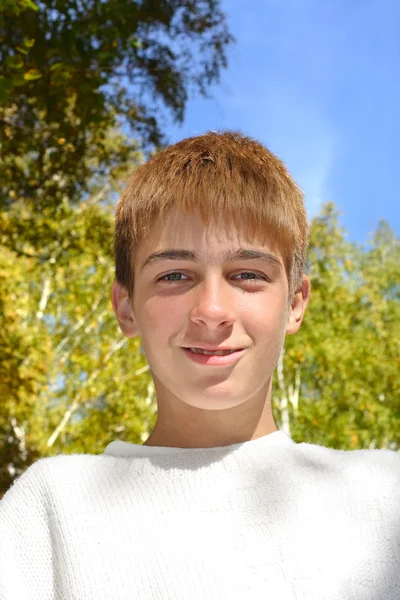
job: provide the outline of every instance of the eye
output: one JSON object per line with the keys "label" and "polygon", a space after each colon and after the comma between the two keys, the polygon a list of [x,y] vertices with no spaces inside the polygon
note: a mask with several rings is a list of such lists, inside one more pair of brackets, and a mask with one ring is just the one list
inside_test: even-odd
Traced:
{"label": "eye", "polygon": [[[239,277],[243,275],[250,276],[252,277],[246,277],[241,281],[252,282],[257,282],[261,280],[264,281],[269,281],[265,276],[262,276],[254,272],[242,272],[234,277]],[[178,279],[176,276],[181,276],[188,277],[180,272],[171,272],[156,280],[159,281],[163,281],[169,283],[180,282],[185,280]],[[167,279],[173,276],[175,276],[171,279]]]}
{"label": "eye", "polygon": [[174,282],[180,282],[181,280],[176,278],[172,279],[166,279],[166,278],[177,275],[182,275],[186,277],[187,276],[182,273],[178,272],[172,272],[158,279],[157,280],[157,281]]}
{"label": "eye", "polygon": [[246,277],[243,281],[258,281],[260,280],[267,281],[267,278],[256,273],[252,272],[243,272],[239,274],[236,276],[246,275],[250,275],[255,277],[253,278],[255,279]]}

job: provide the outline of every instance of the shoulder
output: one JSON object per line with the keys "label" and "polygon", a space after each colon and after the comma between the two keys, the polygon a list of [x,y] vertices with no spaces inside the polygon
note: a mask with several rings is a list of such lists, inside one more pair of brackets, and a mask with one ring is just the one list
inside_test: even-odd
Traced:
{"label": "shoulder", "polygon": [[400,499],[400,452],[387,449],[340,450],[307,443],[298,443],[297,447],[301,457],[300,461],[304,466],[319,470],[332,478],[339,477],[341,482],[353,486],[360,485],[364,489],[390,495],[392,493]]}
{"label": "shoulder", "polygon": [[387,449],[373,449],[347,450],[335,449],[320,445],[310,443],[300,442],[296,446],[305,459],[314,464],[319,463],[337,465],[341,468],[347,468],[352,469],[356,467],[362,470],[367,470],[376,468],[393,473],[400,473],[400,452]]}
{"label": "shoulder", "polygon": [[51,457],[44,457],[37,460],[15,479],[4,495],[0,503],[0,507],[5,508],[3,507],[17,501],[28,502],[41,502],[43,505],[48,497],[49,492],[58,481],[68,482],[86,473],[95,463],[99,463],[101,456],[85,454],[77,454],[65,455],[62,454]]}

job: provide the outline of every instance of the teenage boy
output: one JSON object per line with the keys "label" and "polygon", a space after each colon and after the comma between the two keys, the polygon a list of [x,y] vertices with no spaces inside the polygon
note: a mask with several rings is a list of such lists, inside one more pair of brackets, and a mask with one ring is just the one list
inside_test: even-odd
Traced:
{"label": "teenage boy", "polygon": [[16,481],[0,504],[0,600],[92,599],[251,600],[400,600],[400,454],[387,450],[342,451],[294,441],[276,426],[271,409],[271,381],[286,335],[298,332],[310,297],[310,282],[304,271],[309,230],[302,194],[279,159],[257,142],[236,132],[210,133],[168,147],[135,171],[117,207],[115,233],[116,278],[112,291],[112,304],[123,333],[130,338],[139,335],[154,379],[158,408],[156,425],[144,445],[121,441],[110,442],[102,455],[60,455],[39,460]]}

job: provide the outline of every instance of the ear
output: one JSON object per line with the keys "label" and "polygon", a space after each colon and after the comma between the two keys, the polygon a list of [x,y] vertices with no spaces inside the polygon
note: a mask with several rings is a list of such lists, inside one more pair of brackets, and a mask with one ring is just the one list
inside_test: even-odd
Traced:
{"label": "ear", "polygon": [[112,305],[120,327],[125,336],[129,338],[135,337],[138,333],[138,331],[131,304],[129,299],[127,290],[115,280],[113,283],[111,297]]}
{"label": "ear", "polygon": [[309,301],[311,292],[311,283],[309,279],[306,275],[303,275],[303,279],[302,284],[295,294],[291,306],[288,317],[288,320],[286,328],[286,334],[296,334],[301,325],[305,311]]}

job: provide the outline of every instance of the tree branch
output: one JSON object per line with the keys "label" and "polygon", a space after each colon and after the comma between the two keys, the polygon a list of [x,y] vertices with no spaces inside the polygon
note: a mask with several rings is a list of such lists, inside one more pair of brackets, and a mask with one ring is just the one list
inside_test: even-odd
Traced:
{"label": "tree branch", "polygon": [[[70,332],[61,340],[53,352],[56,357],[62,349],[66,344],[72,336],[77,331],[82,327],[93,314],[99,305],[103,297],[99,294],[99,295],[94,301],[88,312],[75,324]],[[107,273],[103,278],[101,287],[104,288],[108,278],[109,273]]]}
{"label": "tree branch", "polygon": [[44,281],[43,287],[42,289],[42,293],[39,305],[39,309],[37,313],[36,314],[36,318],[40,320],[43,316],[44,311],[47,305],[48,299],[50,295],[51,290],[51,286],[50,284],[51,282],[50,277],[47,276]]}
{"label": "tree branch", "polygon": [[[103,365],[107,363],[111,356],[116,352],[127,342],[128,338],[123,337],[119,342],[114,342],[102,361],[101,367],[95,370],[90,376],[81,388],[70,407],[65,413],[61,421],[47,441],[47,446],[51,447],[55,442],[68,423],[72,415],[79,407],[83,392],[97,377],[103,370]],[[148,364],[133,373],[133,376],[137,376],[150,369]]]}
{"label": "tree branch", "polygon": [[280,410],[281,412],[282,424],[281,429],[285,432],[290,436],[290,423],[288,409],[288,397],[286,392],[286,388],[284,380],[283,369],[284,352],[285,351],[283,346],[279,358],[277,369],[277,374],[278,384],[281,394]]}

